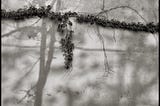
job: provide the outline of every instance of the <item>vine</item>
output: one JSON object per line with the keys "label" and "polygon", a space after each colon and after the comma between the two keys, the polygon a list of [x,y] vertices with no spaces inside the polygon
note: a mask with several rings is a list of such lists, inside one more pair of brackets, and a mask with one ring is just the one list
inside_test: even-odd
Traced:
{"label": "vine", "polygon": [[89,15],[79,14],[76,12],[71,12],[71,11],[63,13],[61,12],[52,12],[50,11],[51,7],[49,4],[47,7],[44,7],[36,8],[32,6],[28,8],[24,8],[24,9],[21,8],[16,11],[7,11],[3,9],[1,9],[1,18],[4,19],[14,20],[18,21],[23,20],[30,18],[37,17],[35,16],[42,18],[48,18],[55,21],[62,22],[63,20],[67,20],[71,17],[75,17],[78,23],[82,23],[91,24],[91,25],[95,24],[102,27],[107,27],[119,29],[128,30],[137,32],[140,31],[144,32],[155,33],[159,32],[159,23],[155,24],[152,22],[145,24],[139,23],[141,22],[135,23],[136,22],[128,23],[123,21],[121,22],[117,20],[113,19],[109,20],[104,18],[97,15],[87,14]]}

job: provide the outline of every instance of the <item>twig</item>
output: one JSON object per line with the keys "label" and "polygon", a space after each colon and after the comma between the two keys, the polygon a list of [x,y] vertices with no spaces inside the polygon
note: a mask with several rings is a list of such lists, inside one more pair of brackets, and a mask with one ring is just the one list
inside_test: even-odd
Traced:
{"label": "twig", "polygon": [[104,76],[107,76],[112,72],[112,71],[108,62],[108,58],[106,53],[105,50],[105,46],[103,37],[100,33],[99,28],[100,27],[96,26],[97,28],[97,32],[98,34],[97,35],[102,43],[102,45],[104,56],[104,60],[105,72],[107,71],[107,75],[105,75],[105,74],[104,72]]}
{"label": "twig", "polygon": [[105,0],[103,0],[103,1],[102,9],[100,10],[104,11],[105,7]]}
{"label": "twig", "polygon": [[40,17],[39,19],[36,20],[38,21],[36,21],[30,25],[28,26],[32,26],[39,22],[41,19]]}
{"label": "twig", "polygon": [[113,39],[116,43],[115,31],[115,28],[113,31]]}
{"label": "twig", "polygon": [[77,10],[77,9],[81,3],[80,4],[81,0],[79,0],[79,1],[78,5],[72,10]]}
{"label": "twig", "polygon": [[[113,29],[113,38],[116,43],[115,33],[115,29]],[[103,0],[103,6],[101,10],[104,11],[105,7],[105,0]],[[106,12],[105,13],[108,20],[108,12],[110,11],[108,11]]]}
{"label": "twig", "polygon": [[17,83],[13,85],[15,85],[14,88],[15,89],[17,89],[18,85],[20,85],[25,78],[29,75],[35,66],[39,61],[40,58],[38,58],[28,71],[16,82]]}
{"label": "twig", "polygon": [[30,0],[24,0],[28,3],[29,3],[30,6],[32,6],[32,2],[31,4]]}
{"label": "twig", "polygon": [[[146,23],[147,23],[147,20],[141,15],[140,14],[137,10],[131,7],[127,6],[116,6],[118,7],[114,7],[106,10],[103,10],[96,15],[97,16],[101,15],[99,14],[107,13],[107,15],[109,11],[110,13],[113,9],[114,10],[122,8],[127,8],[133,11],[139,16],[140,16],[142,20]],[[157,40],[155,36],[154,35],[154,34],[151,35],[154,37],[156,44],[157,46]],[[155,13],[154,10],[153,12]],[[154,15],[155,15],[155,14],[154,13]]]}
{"label": "twig", "polygon": [[147,23],[147,20],[141,15],[140,14],[137,10],[132,8],[128,6],[116,6],[118,7],[114,7],[100,12],[95,16],[100,16],[98,15],[108,12],[112,12],[110,11],[122,8],[127,8],[133,11],[139,16],[140,16],[142,20],[146,23]]}
{"label": "twig", "polygon": [[[76,50],[86,51],[87,53],[87,51],[90,52],[92,51],[97,52],[105,52],[103,51],[110,52],[123,53],[127,53],[128,51],[129,50],[115,49],[111,49],[107,48],[103,49],[99,48],[92,48],[80,47],[76,46],[75,49]],[[41,46],[32,46],[20,45],[16,45],[2,44],[2,46],[9,47],[13,47],[22,48],[26,49],[24,48],[31,49],[36,49],[37,47],[37,49]],[[130,51],[133,53],[147,53],[148,51],[134,50]],[[60,49],[60,47],[56,47],[54,46],[55,49]]]}
{"label": "twig", "polygon": [[37,27],[29,26],[25,26],[20,28],[19,28],[11,31],[5,34],[1,35],[1,38],[10,36],[10,35],[19,31],[27,29],[27,28],[32,29],[40,29]]}
{"label": "twig", "polygon": [[13,26],[2,20],[1,23],[2,21],[2,25],[5,24],[10,27],[15,28],[17,27]]}
{"label": "twig", "polygon": [[30,91],[36,87],[36,85],[35,85],[28,90],[21,90],[19,91],[23,91],[27,93],[16,103],[18,104],[22,102],[27,96],[30,97],[35,95],[30,94]]}

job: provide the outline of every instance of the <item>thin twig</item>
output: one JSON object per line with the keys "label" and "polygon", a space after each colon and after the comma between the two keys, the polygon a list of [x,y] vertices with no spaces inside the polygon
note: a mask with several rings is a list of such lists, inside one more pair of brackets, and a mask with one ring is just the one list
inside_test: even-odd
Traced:
{"label": "thin twig", "polygon": [[2,35],[1,34],[1,38],[7,37],[14,33],[16,33],[16,32],[24,30],[28,28],[33,29],[37,29],[38,31],[39,27],[28,26],[24,26],[24,27],[19,28],[11,31]]}
{"label": "thin twig", "polygon": [[104,11],[105,7],[105,0],[103,0],[103,1],[102,9],[100,10]]}
{"label": "thin twig", "polygon": [[31,4],[30,0],[24,0],[28,3],[29,3],[30,6],[32,6],[32,2]]}
{"label": "thin twig", "polygon": [[95,16],[100,16],[98,15],[108,12],[112,12],[110,11],[122,8],[127,8],[133,11],[139,16],[140,16],[142,20],[146,23],[147,23],[147,20],[141,15],[140,14],[137,10],[132,8],[133,7],[125,6],[116,6],[118,7],[114,7],[100,12]]}
{"label": "thin twig", "polygon": [[77,9],[81,3],[81,0],[79,0],[79,1],[78,5],[72,10],[77,10]]}
{"label": "thin twig", "polygon": [[107,71],[107,75],[105,75],[105,74],[104,72],[104,76],[107,76],[112,72],[112,71],[109,64],[107,55],[105,51],[105,45],[103,36],[100,34],[99,28],[100,27],[96,26],[97,28],[97,32],[98,34],[97,35],[102,43],[102,45],[104,56],[104,63],[105,71],[106,73]]}
{"label": "thin twig", "polygon": [[113,39],[116,43],[115,31],[115,28],[113,31]]}
{"label": "thin twig", "polygon": [[38,19],[33,23],[30,25],[28,26],[32,26],[39,22],[41,19],[40,17],[39,19]]}
{"label": "thin twig", "polygon": [[18,104],[22,102],[26,97],[27,99],[27,96],[30,97],[35,95],[30,94],[30,91],[36,87],[36,85],[35,85],[28,90],[21,90],[19,91],[23,91],[27,93],[16,103]]}
{"label": "thin twig", "polygon": [[[106,10],[103,10],[96,15],[97,16],[101,15],[99,14],[107,13],[107,15],[109,11],[110,13],[113,9],[114,10],[122,8],[127,8],[133,11],[140,17],[141,17],[142,20],[146,23],[147,23],[147,20],[141,15],[140,14],[137,10],[129,6],[116,6],[118,7],[114,7]],[[157,42],[157,40],[155,36],[154,35],[153,33],[152,35],[155,40],[157,46],[158,45]]]}
{"label": "thin twig", "polygon": [[28,71],[14,84],[14,86],[15,84],[14,89],[17,89],[18,86],[16,85],[20,85],[25,78],[29,75],[35,66],[39,61],[39,58],[38,58]]}
{"label": "thin twig", "polygon": [[15,28],[17,27],[15,26],[13,26],[2,20],[1,23],[2,21],[2,25],[5,24],[10,27]]}
{"label": "thin twig", "polygon": [[[91,51],[96,52],[105,52],[103,51],[109,52],[124,53],[128,53],[128,50],[116,49],[111,49],[107,48],[103,49],[99,48],[92,48],[80,47],[76,46],[75,49],[76,50],[87,51],[85,52],[89,51],[87,52],[93,52]],[[2,44],[2,46],[9,47],[13,47],[22,48],[26,49],[24,48],[29,49],[37,49],[41,46],[33,46],[19,45],[14,45],[6,44]],[[133,53],[146,53],[150,51],[148,51],[134,50],[130,51]],[[60,49],[60,47],[56,47],[54,46],[55,49]]]}

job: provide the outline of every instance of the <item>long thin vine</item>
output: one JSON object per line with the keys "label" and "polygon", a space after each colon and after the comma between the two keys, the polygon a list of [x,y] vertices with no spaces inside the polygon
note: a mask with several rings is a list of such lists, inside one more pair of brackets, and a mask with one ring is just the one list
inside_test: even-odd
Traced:
{"label": "long thin vine", "polygon": [[15,11],[7,11],[3,9],[1,9],[1,19],[5,20],[14,20],[19,21],[24,20],[30,18],[37,17],[44,18],[48,18],[55,21],[62,22],[62,20],[66,20],[71,17],[75,17],[78,23],[82,23],[91,24],[91,25],[95,24],[102,27],[107,27],[119,29],[128,30],[137,32],[140,31],[144,32],[155,33],[159,32],[159,23],[153,24],[155,23],[151,22],[146,24],[139,23],[141,22],[135,23],[136,22],[128,23],[123,21],[121,22],[117,20],[113,19],[109,20],[99,16],[100,15],[87,14],[89,15],[84,14],[80,14],[76,12],[71,12],[71,11],[63,13],[59,12],[54,12],[49,10],[52,8],[49,4],[47,7],[43,7],[37,8],[33,6],[32,6],[28,8],[21,9],[23,8],[21,8]]}

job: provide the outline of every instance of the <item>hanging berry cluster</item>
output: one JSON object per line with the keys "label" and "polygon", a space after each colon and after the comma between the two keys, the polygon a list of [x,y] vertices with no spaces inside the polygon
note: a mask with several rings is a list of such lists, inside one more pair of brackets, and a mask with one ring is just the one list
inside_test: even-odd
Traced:
{"label": "hanging berry cluster", "polygon": [[44,7],[36,8],[32,6],[27,9],[28,8],[20,9],[16,10],[18,11],[7,11],[2,9],[1,12],[1,19],[21,20],[28,19],[26,18],[31,18],[37,16],[41,18],[48,18],[55,21],[62,22],[64,20],[68,20],[68,18],[73,17],[75,17],[78,23],[88,23],[92,25],[94,24],[98,25],[102,27],[108,27],[127,30],[138,32],[137,31],[149,32],[150,33],[155,33],[159,32],[159,23],[156,24],[152,23],[152,22],[145,25],[139,22],[140,23],[133,23],[135,22],[130,23],[122,22],[112,19],[113,20],[107,20],[97,16],[91,15],[87,15],[79,14],[75,12],[70,12],[70,11],[65,13],[55,12],[57,13],[53,12],[50,11],[51,7],[49,4],[47,7]]}
{"label": "hanging berry cluster", "polygon": [[74,31],[70,30],[68,31],[67,32],[65,38],[63,38],[60,40],[62,52],[63,52],[63,56],[65,57],[65,61],[64,64],[65,62],[65,67],[66,69],[70,69],[72,66],[73,54],[74,44],[72,42],[73,32]]}
{"label": "hanging berry cluster", "polygon": [[57,31],[63,35],[65,35],[65,36],[61,38],[60,42],[61,46],[61,49],[63,53],[63,55],[65,58],[65,63],[64,61],[65,65],[65,69],[70,69],[72,67],[73,55],[74,44],[72,43],[73,31],[71,30],[72,22],[67,18],[62,18],[61,22],[59,22],[57,29]]}

